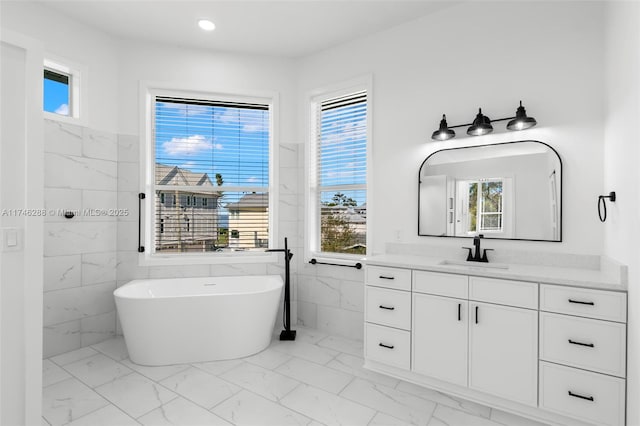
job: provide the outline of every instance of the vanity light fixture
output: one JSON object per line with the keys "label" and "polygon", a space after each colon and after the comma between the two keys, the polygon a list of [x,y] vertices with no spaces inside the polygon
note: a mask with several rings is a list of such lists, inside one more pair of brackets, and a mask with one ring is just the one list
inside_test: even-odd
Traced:
{"label": "vanity light fixture", "polygon": [[479,111],[471,126],[467,129],[467,134],[471,136],[478,136],[487,134],[493,132],[493,127],[491,124],[491,120],[486,116],[482,114],[481,108],[479,108]]}
{"label": "vanity light fixture", "polygon": [[510,117],[492,120],[482,113],[481,107],[472,123],[452,126],[448,126],[444,113],[438,130],[434,131],[432,135],[433,140],[443,141],[455,137],[455,131],[451,130],[454,128],[465,127],[469,126],[466,133],[471,136],[478,136],[487,134],[493,131],[492,122],[496,122],[510,120],[507,125],[507,129],[512,131],[528,129],[536,125],[537,121],[532,117],[527,116],[525,109],[522,105],[522,100],[517,110],[515,117]]}
{"label": "vanity light fixture", "polygon": [[432,139],[437,140],[447,140],[455,137],[455,131],[450,129],[447,124],[446,115],[443,114],[442,119],[440,122],[439,130],[434,131],[432,135]]}
{"label": "vanity light fixture", "polygon": [[198,21],[198,25],[202,30],[207,31],[213,31],[215,28],[215,24],[211,21],[207,19],[201,19]]}

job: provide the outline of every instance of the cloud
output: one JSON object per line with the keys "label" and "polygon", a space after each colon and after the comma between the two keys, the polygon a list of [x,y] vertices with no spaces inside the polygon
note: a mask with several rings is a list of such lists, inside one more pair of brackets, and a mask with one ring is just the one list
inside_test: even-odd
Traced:
{"label": "cloud", "polygon": [[258,182],[258,178],[254,177],[250,177],[246,180],[248,184],[249,183],[253,183]]}
{"label": "cloud", "polygon": [[54,111],[56,114],[65,115],[69,115],[69,108],[68,104],[62,104]]}
{"label": "cloud", "polygon": [[[195,155],[201,153],[201,152],[210,150],[214,148],[214,144],[204,136],[200,135],[194,135],[184,138],[173,138],[169,141],[163,143],[162,146],[166,154],[170,156],[191,155]],[[220,144],[216,144],[215,148]]]}

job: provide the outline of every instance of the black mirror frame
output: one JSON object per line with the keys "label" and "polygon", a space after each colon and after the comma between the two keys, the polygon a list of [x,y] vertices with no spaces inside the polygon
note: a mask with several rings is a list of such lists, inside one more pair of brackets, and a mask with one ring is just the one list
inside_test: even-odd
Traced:
{"label": "black mirror frame", "polygon": [[562,161],[561,157],[555,149],[547,143],[536,140],[522,140],[518,141],[514,141],[489,144],[467,146],[442,149],[435,151],[425,158],[418,171],[418,194],[417,235],[421,237],[456,238],[467,239],[473,237],[463,237],[451,235],[442,235],[420,234],[420,190],[422,170],[429,159],[434,155],[440,152],[481,147],[502,145],[526,142],[535,142],[546,146],[555,154],[559,162],[560,168],[560,198],[559,202],[560,208],[559,221],[560,227],[559,238],[555,240],[516,238],[509,238],[491,237],[490,240],[523,241],[533,241],[558,243],[563,241],[562,233],[563,227],[563,184]]}

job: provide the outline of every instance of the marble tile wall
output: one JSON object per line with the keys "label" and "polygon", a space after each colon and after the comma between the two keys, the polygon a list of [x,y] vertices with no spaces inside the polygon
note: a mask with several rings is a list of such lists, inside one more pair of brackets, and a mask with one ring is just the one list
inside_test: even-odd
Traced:
{"label": "marble tile wall", "polygon": [[[116,285],[117,242],[116,238],[117,218],[107,210],[117,208],[117,155],[118,147],[116,135],[52,120],[44,120],[45,165],[44,202],[46,212],[44,230],[44,331],[44,358],[102,341],[115,335],[116,316],[112,293]],[[72,219],[64,218],[64,211],[73,211],[75,215]]]}

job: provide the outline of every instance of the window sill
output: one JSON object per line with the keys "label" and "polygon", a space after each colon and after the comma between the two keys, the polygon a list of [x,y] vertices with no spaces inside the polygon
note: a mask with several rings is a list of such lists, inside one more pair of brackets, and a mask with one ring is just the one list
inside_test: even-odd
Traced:
{"label": "window sill", "polygon": [[274,263],[278,261],[277,254],[273,253],[239,253],[217,253],[204,256],[201,254],[149,254],[141,253],[139,256],[139,266],[173,266],[190,265],[213,264],[238,264],[261,263]]}

